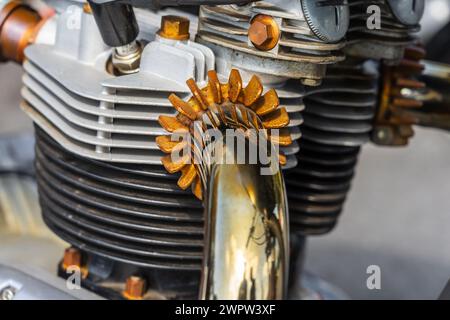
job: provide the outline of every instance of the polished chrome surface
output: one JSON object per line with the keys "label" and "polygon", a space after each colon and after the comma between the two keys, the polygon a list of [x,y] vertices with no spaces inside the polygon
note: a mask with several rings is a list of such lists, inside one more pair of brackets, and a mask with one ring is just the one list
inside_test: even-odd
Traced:
{"label": "polished chrome surface", "polygon": [[[288,225],[286,193],[282,174],[279,169],[274,175],[261,175],[261,165],[237,164],[212,164],[207,193],[205,200],[206,224],[205,254],[200,299],[281,299],[286,298],[289,251]],[[225,144],[221,144],[224,150],[223,157],[231,150]]]}

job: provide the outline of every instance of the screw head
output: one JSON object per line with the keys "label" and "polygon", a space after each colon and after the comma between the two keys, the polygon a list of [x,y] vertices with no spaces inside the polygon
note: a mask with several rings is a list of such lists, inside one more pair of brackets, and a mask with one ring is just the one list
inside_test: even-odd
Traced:
{"label": "screw head", "polygon": [[263,51],[268,51],[274,48],[277,44],[279,40],[280,35],[280,31],[278,25],[275,20],[271,16],[259,14],[253,18],[250,26],[248,31],[248,35],[249,39],[256,48]]}
{"label": "screw head", "polygon": [[[307,23],[312,32],[321,40],[330,43],[336,42],[342,40],[345,36],[348,30],[350,22],[350,12],[347,0],[343,0],[342,4],[336,5],[332,4],[328,5],[320,5],[321,2],[326,3],[327,1],[307,0],[301,0],[301,7]],[[332,3],[332,0],[327,2]]]}
{"label": "screw head", "polygon": [[131,276],[127,278],[126,283],[125,291],[123,293],[124,297],[130,300],[139,300],[143,298],[145,294],[146,290],[146,281],[144,278],[137,276]]}
{"label": "screw head", "polygon": [[388,3],[395,17],[402,23],[406,25],[410,25],[412,26],[417,25],[420,21],[424,13],[425,7],[425,0],[388,0]]}
{"label": "screw head", "polygon": [[168,15],[162,17],[160,30],[158,32],[159,35],[164,38],[176,40],[188,40],[190,37],[189,29],[190,25],[189,19],[179,16]]}

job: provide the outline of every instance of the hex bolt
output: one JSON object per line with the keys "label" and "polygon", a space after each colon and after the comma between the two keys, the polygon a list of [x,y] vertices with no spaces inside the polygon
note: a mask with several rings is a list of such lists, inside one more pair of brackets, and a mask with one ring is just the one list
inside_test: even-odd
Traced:
{"label": "hex bolt", "polygon": [[273,39],[273,31],[271,26],[263,23],[260,21],[255,21],[251,26],[249,30],[249,37],[252,42],[256,45],[261,46],[270,41]]}
{"label": "hex bolt", "polygon": [[178,40],[188,40],[190,37],[189,29],[190,27],[190,23],[189,19],[178,16],[168,15],[162,17],[160,30],[158,31],[158,35],[162,37],[167,39]]}
{"label": "hex bolt", "polygon": [[124,297],[130,300],[140,300],[144,297],[146,290],[146,281],[144,278],[137,276],[131,276],[127,278],[126,283],[125,291],[123,293]]}
{"label": "hex bolt", "polygon": [[92,9],[89,3],[87,2],[86,1],[83,5],[83,12],[87,14],[92,14]]}
{"label": "hex bolt", "polygon": [[81,251],[76,248],[72,247],[65,249],[63,260],[63,268],[66,269],[70,266],[76,266],[80,268],[81,268],[82,260],[82,256]]}
{"label": "hex bolt", "polygon": [[280,35],[280,31],[277,23],[272,16],[264,15],[260,14],[254,17],[249,28],[248,33],[248,37],[252,44],[258,49],[264,51],[268,51],[273,49],[278,43]]}

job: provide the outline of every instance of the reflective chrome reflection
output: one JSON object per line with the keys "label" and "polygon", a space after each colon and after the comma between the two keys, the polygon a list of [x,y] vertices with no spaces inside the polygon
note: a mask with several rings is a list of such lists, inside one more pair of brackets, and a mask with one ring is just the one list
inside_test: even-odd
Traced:
{"label": "reflective chrome reflection", "polygon": [[206,222],[205,256],[202,281],[201,299],[282,299],[286,296],[289,243],[288,234],[287,206],[286,193],[282,174],[280,169],[275,175],[261,175],[261,165],[234,164],[212,164],[210,168],[209,184],[205,200]]}

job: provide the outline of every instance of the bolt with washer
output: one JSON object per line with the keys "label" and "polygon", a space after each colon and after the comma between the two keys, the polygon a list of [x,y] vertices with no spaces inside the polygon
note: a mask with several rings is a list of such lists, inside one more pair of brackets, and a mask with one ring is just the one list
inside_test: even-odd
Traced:
{"label": "bolt with washer", "polygon": [[277,23],[273,17],[267,15],[259,14],[252,19],[250,27],[248,31],[248,35],[249,39],[254,46],[258,49],[263,51],[267,51],[271,50],[276,47],[279,41],[280,35],[280,29]]}

